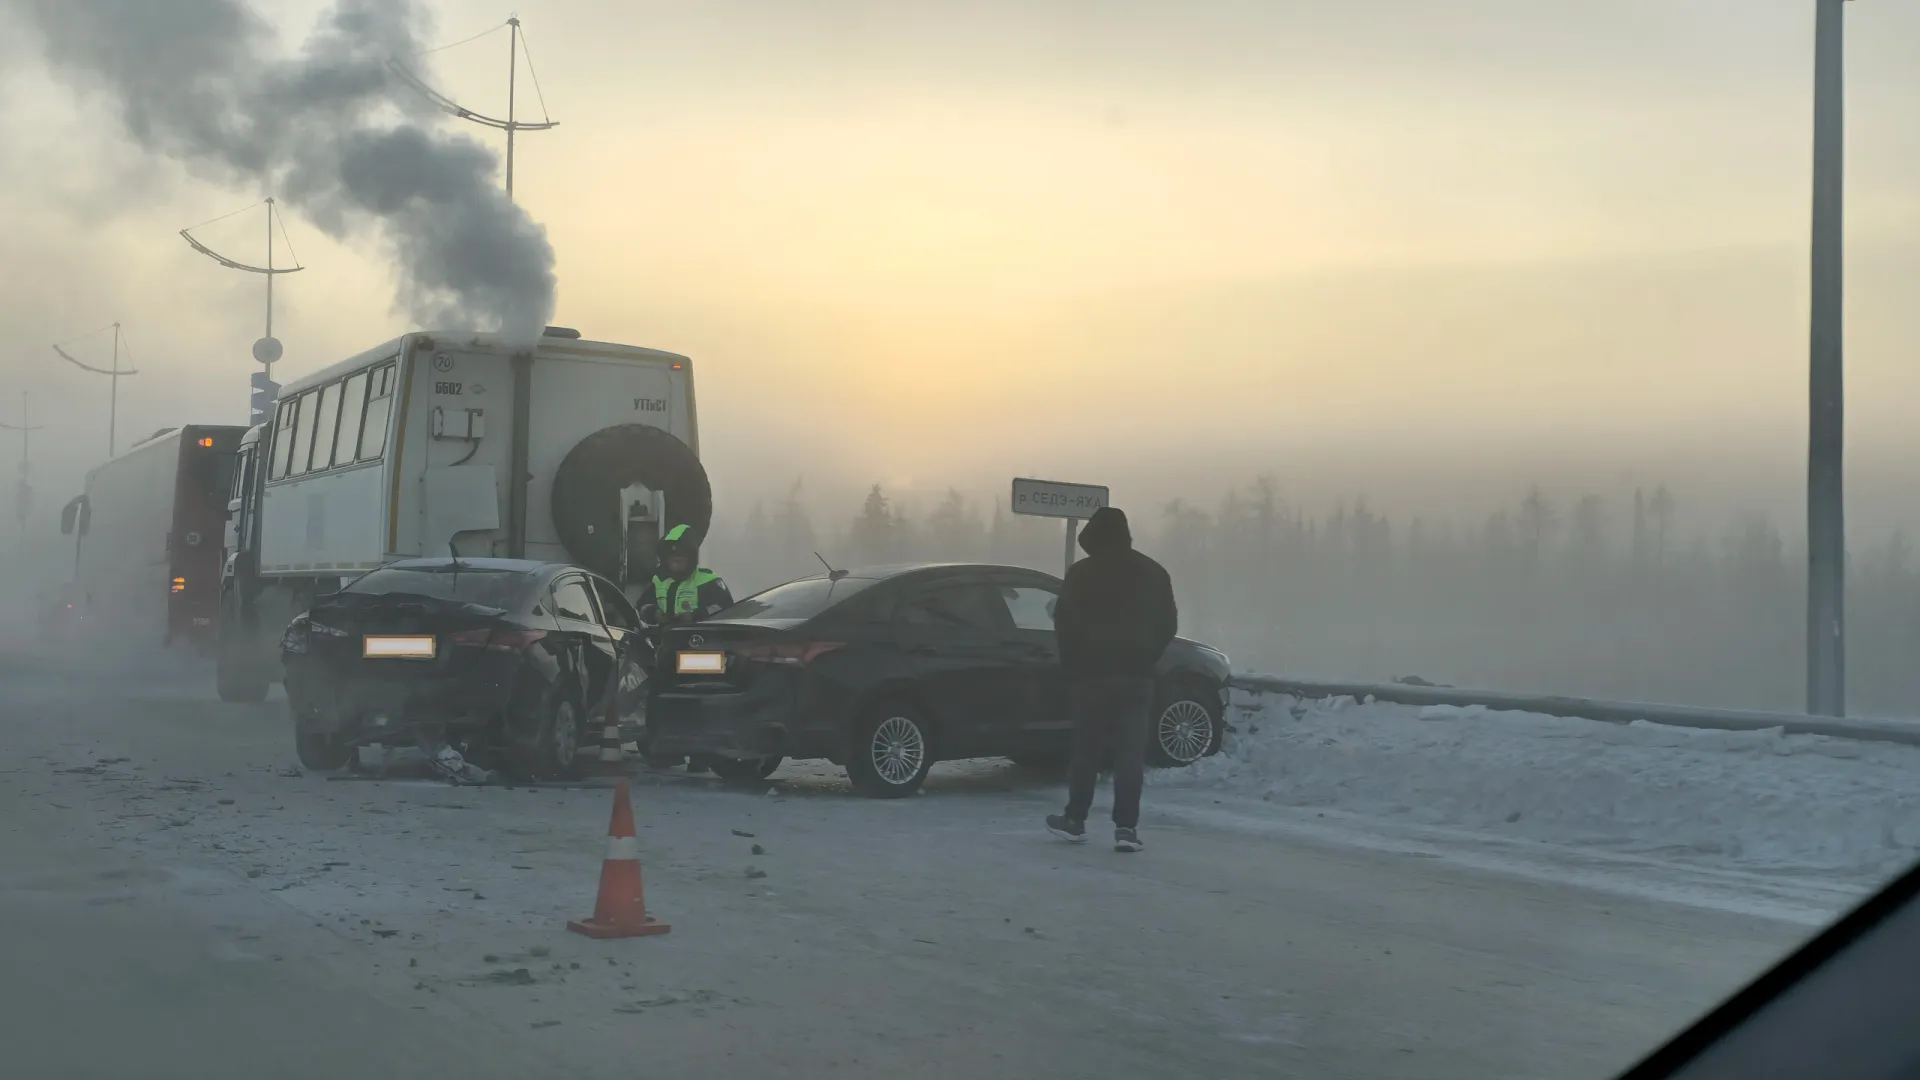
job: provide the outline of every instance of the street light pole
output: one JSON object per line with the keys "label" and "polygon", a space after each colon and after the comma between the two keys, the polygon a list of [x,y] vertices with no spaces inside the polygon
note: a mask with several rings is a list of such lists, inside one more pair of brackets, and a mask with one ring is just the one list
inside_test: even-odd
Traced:
{"label": "street light pole", "polygon": [[520,20],[515,16],[508,20],[510,31],[509,89],[506,131],[505,164],[505,189],[510,202],[513,195],[514,150],[517,125],[515,121],[515,108]]}
{"label": "street light pole", "polygon": [[19,467],[19,478],[16,496],[16,514],[20,532],[24,537],[31,506],[30,465],[31,435],[33,431],[40,430],[43,425],[36,425],[31,422],[30,393],[23,390],[21,423],[17,425],[0,422],[0,429],[20,432],[23,438],[22,455]]}
{"label": "street light pole", "polygon": [[137,370],[130,368],[120,368],[119,361],[122,335],[120,322],[110,324],[114,333],[112,364],[111,369],[103,369],[83,363],[69,354],[58,343],[51,347],[63,360],[87,372],[110,376],[109,458],[113,457],[117,449],[116,431],[117,427],[117,388],[119,378],[138,374]]}
{"label": "street light pole", "polygon": [[253,358],[263,366],[250,377],[250,426],[266,422],[277,397],[278,385],[271,380],[272,365],[283,357],[283,345],[273,336],[274,284],[276,276],[303,270],[289,240],[287,247],[295,265],[288,268],[275,268],[275,219],[284,233],[284,218],[278,218],[275,199],[269,196],[261,204],[266,208],[266,263],[264,267],[246,264],[219,254],[193,236],[192,229],[181,229],[179,234],[192,248],[228,268],[261,275],[265,278],[266,290],[265,333],[252,347]]}
{"label": "street light pole", "polygon": [[[513,16],[504,25],[510,30],[509,81],[508,107],[505,119],[490,117],[465,108],[432,88],[419,76],[395,60],[389,60],[388,67],[391,72],[436,107],[455,117],[504,131],[506,135],[505,188],[509,200],[513,198],[513,187],[516,137],[519,132],[551,130],[559,125],[546,112],[540,85],[520,20]],[[517,120],[517,70],[524,53],[536,93],[540,98],[544,121],[526,122]]]}
{"label": "street light pole", "polygon": [[1809,430],[1807,487],[1808,578],[1807,583],[1807,712],[1814,715],[1845,716],[1845,581],[1843,357],[1844,0],[1817,0],[1816,14],[1809,366]]}

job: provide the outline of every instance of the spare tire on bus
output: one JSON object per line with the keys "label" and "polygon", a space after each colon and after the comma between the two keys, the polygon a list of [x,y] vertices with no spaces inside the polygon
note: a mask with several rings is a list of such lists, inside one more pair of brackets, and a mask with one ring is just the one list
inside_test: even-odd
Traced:
{"label": "spare tire on bus", "polygon": [[641,424],[622,424],[596,431],[582,439],[565,456],[555,473],[551,496],[551,514],[559,539],[576,562],[614,581],[620,581],[624,555],[626,508],[621,505],[621,491],[639,484],[665,495],[665,522],[689,525],[703,536],[712,521],[712,493],[707,473],[692,448],[665,429]]}

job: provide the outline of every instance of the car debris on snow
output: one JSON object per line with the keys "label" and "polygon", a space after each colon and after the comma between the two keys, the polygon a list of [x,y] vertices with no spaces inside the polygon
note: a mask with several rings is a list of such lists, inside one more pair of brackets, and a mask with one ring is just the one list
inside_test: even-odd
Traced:
{"label": "car debris on snow", "polygon": [[640,1013],[649,1009],[682,1004],[702,1005],[723,1002],[735,1004],[744,1003],[739,999],[727,999],[709,990],[696,990],[685,992],[669,992],[621,1006],[616,1006],[613,1011],[617,1013]]}
{"label": "car debris on snow", "polygon": [[483,785],[491,783],[495,778],[494,773],[469,762],[450,745],[442,744],[437,749],[428,750],[428,760],[435,773],[455,785]]}

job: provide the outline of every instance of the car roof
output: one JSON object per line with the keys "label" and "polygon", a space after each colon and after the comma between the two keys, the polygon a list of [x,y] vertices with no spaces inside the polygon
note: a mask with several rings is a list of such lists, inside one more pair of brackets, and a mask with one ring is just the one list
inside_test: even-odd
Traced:
{"label": "car roof", "polygon": [[[571,564],[536,560],[486,557],[462,557],[457,560],[462,569],[498,572],[513,572],[533,574],[548,570],[583,569]],[[450,568],[455,561],[451,556],[443,557],[405,559],[385,564],[380,569],[398,568],[407,569]]]}
{"label": "car roof", "polygon": [[[944,562],[931,561],[881,564],[848,568],[844,573],[845,577],[883,581],[915,574],[925,574],[932,576],[949,573],[977,572],[981,573],[1008,572],[1031,576],[1036,575],[1051,578],[1055,576],[1032,568],[1014,565],[970,562]],[[828,574],[818,573],[797,580],[827,579]]]}

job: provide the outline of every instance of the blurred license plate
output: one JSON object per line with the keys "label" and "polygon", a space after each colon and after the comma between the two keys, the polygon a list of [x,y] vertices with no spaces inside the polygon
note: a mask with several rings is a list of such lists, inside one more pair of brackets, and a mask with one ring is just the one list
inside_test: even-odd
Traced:
{"label": "blurred license plate", "polygon": [[724,674],[726,663],[726,654],[718,652],[692,652],[682,651],[677,654],[677,673],[683,675],[715,675]]}
{"label": "blurred license plate", "polygon": [[363,640],[363,658],[433,659],[436,653],[436,638],[430,635],[380,636],[367,635]]}

